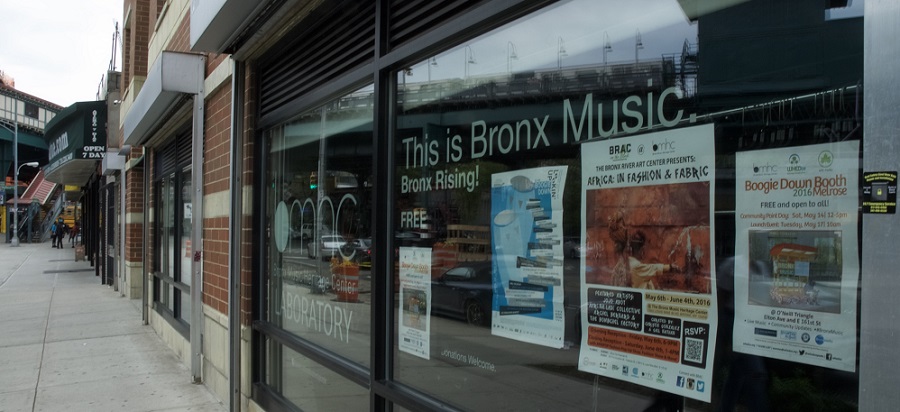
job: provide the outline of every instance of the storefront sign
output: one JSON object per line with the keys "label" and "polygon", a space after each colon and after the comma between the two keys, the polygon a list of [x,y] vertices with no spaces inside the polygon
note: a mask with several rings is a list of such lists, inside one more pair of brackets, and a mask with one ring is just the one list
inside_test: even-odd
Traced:
{"label": "storefront sign", "polygon": [[105,157],[107,149],[107,135],[106,131],[107,113],[106,103],[102,101],[92,101],[88,102],[77,102],[57,114],[47,125],[45,136],[48,146],[48,163],[44,171],[51,181],[80,185],[84,183],[78,176],[89,175],[96,166],[94,161],[101,160]]}
{"label": "storefront sign", "polygon": [[400,301],[399,310],[398,344],[399,350],[426,359],[430,359],[430,353],[431,263],[432,252],[430,248],[406,247],[401,247],[399,253]]}
{"label": "storefront sign", "polygon": [[[293,285],[286,284],[281,286],[281,293],[273,295],[275,316],[291,323],[283,325],[289,330],[297,332],[318,334],[324,337],[346,343],[350,343],[350,336],[353,325],[353,311],[351,305],[334,302],[320,294],[310,293],[309,289]],[[299,276],[293,276],[296,280]]]}
{"label": "storefront sign", "polygon": [[585,94],[580,100],[568,99],[551,106],[558,110],[539,116],[506,121],[491,121],[479,119],[457,127],[433,128],[421,135],[407,137],[401,140],[402,153],[400,180],[401,193],[418,193],[442,190],[454,190],[476,191],[482,172],[478,164],[465,165],[461,163],[493,156],[528,153],[555,146],[594,140],[600,140],[651,129],[672,127],[685,122],[694,123],[698,120],[696,114],[685,114],[681,109],[673,111],[665,105],[678,99],[678,88],[670,87],[657,94],[652,92],[629,96],[621,100],[595,101],[592,93]]}
{"label": "storefront sign", "polygon": [[567,172],[567,166],[537,168],[500,173],[492,175],[491,207],[493,272],[492,333],[499,336],[556,348],[563,347],[565,324],[563,305],[564,292],[562,231],[563,215],[562,198]]}
{"label": "storefront sign", "polygon": [[718,322],[713,239],[714,134],[712,124],[624,138],[588,143],[582,147],[582,241],[591,252],[581,259],[582,338],[578,369],[707,402],[711,399],[712,372]]}
{"label": "storefront sign", "polygon": [[854,372],[856,363],[858,256],[858,202],[857,198],[859,153],[858,141],[843,142],[736,153],[736,240],[734,266],[735,319],[733,351]]}

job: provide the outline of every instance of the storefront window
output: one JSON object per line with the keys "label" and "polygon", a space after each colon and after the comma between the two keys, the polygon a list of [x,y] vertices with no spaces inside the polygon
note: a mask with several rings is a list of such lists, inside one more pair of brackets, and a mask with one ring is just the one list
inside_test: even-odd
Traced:
{"label": "storefront window", "polygon": [[[172,278],[176,272],[175,267],[175,252],[174,247],[175,243],[174,239],[175,233],[175,175],[172,174],[163,178],[161,183],[160,198],[160,210],[162,228],[160,232],[160,255],[163,260],[161,267],[163,269],[162,273]],[[159,295],[168,310],[174,312],[174,300],[172,288],[166,284],[161,284],[162,291]]]}
{"label": "storefront window", "polygon": [[641,410],[651,404],[688,405],[691,409],[809,410],[825,404],[853,410],[857,394],[858,199],[862,106],[862,23],[860,3],[728,2],[704,10],[678,1],[603,2],[576,0],[560,3],[397,72],[394,189],[396,230],[394,379],[464,410],[588,409]]}
{"label": "storefront window", "polygon": [[269,341],[267,353],[268,361],[272,366],[266,380],[268,386],[284,396],[294,405],[302,410],[317,411],[360,411],[367,410],[369,402],[369,395],[367,389],[348,380],[335,372],[288,348]]}
{"label": "storefront window", "polygon": [[157,241],[159,262],[155,276],[155,299],[176,322],[188,326],[190,322],[191,305],[190,298],[192,249],[191,244],[191,172],[189,166],[177,172],[168,173],[156,183],[158,197],[158,220]]}
{"label": "storefront window", "polygon": [[[266,260],[268,305],[265,320],[291,334],[295,345],[322,349],[352,362],[366,366],[370,363],[371,245],[371,206],[373,141],[371,87],[365,90],[349,94],[297,117],[266,132],[268,175],[267,211],[268,218]],[[289,372],[297,367],[291,358],[270,354],[270,374],[284,374],[283,394],[288,397],[305,396],[305,383],[287,379]]]}
{"label": "storefront window", "polygon": [[[180,230],[179,254],[180,270],[176,280],[190,288],[192,281],[192,273],[191,269],[193,254],[193,246],[191,242],[192,230],[192,188],[191,171],[189,167],[183,170],[181,175],[182,183],[180,203],[181,203]],[[179,315],[182,320],[189,324],[191,317],[191,300],[190,293],[184,294],[179,293],[179,298],[181,309]]]}

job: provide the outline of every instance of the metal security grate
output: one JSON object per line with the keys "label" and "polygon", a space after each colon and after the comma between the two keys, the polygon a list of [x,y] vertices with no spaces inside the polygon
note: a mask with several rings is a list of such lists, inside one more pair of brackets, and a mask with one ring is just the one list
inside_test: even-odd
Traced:
{"label": "metal security grate", "polygon": [[260,65],[260,115],[264,117],[274,109],[303,95],[309,91],[329,82],[341,74],[374,60],[375,46],[375,3],[371,1],[343,1],[321,6],[313,12],[279,44],[271,49],[276,52],[265,57]]}
{"label": "metal security grate", "polygon": [[389,47],[392,49],[432,29],[438,25],[484,2],[484,0],[463,0],[447,1],[417,0],[413,1],[405,0],[392,0],[390,4],[389,41]]}

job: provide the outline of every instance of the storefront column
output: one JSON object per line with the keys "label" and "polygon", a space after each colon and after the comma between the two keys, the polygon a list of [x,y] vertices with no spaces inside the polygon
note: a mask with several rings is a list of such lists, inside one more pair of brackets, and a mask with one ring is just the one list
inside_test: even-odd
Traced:
{"label": "storefront column", "polygon": [[[896,353],[896,327],[900,314],[900,305],[895,304],[900,283],[896,267],[897,258],[896,235],[900,227],[900,218],[895,214],[864,214],[862,220],[862,244],[860,348],[859,410],[894,410],[900,402],[900,393],[896,389],[896,383],[900,375],[900,358]],[[900,123],[897,113],[900,102],[897,85],[900,81],[900,50],[894,42],[900,37],[900,4],[894,0],[867,0],[865,6],[864,79],[864,125],[863,172],[887,171],[898,172],[896,141]]]}

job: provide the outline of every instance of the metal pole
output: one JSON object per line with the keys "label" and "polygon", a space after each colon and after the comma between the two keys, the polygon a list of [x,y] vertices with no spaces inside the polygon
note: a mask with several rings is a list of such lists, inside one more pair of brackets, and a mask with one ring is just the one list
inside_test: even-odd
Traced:
{"label": "metal pole", "polygon": [[18,145],[17,141],[18,129],[18,103],[17,94],[14,94],[14,101],[13,115],[14,119],[14,139],[13,143],[14,161],[14,208],[13,213],[14,217],[13,230],[13,236],[11,242],[11,247],[18,247],[20,244],[17,231],[18,225]]}

